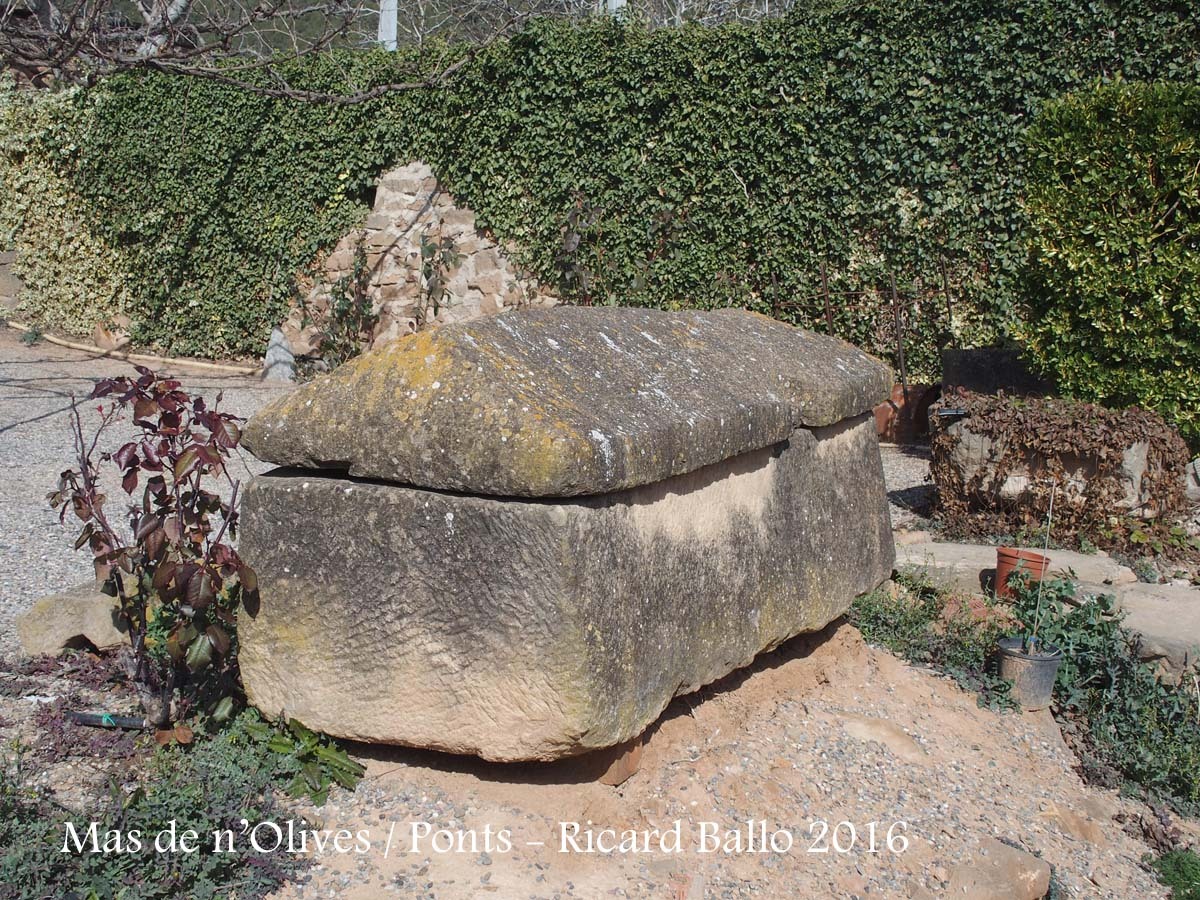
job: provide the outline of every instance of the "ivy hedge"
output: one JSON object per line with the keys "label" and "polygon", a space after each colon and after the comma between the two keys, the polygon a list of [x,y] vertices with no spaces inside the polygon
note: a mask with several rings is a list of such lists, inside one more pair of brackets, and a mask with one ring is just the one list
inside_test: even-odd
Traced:
{"label": "ivy hedge", "polygon": [[[1192,3],[1166,0],[820,0],[784,19],[755,25],[646,30],[632,23],[540,21],[477,54],[447,85],[350,106],[308,105],[250,95],[213,83],[149,74],[113,78],[72,98],[69,126],[40,133],[35,153],[73,192],[97,241],[117,259],[139,341],[174,353],[258,354],[312,260],[367,210],[377,174],[395,164],[422,157],[498,239],[519,247],[520,262],[573,300],[676,308],[739,304],[827,330],[894,358],[891,277],[901,302],[910,375],[935,375],[937,348],[953,337],[968,343],[1003,334],[1016,307],[1023,252],[1024,131],[1048,98],[1111,78],[1195,80],[1200,73],[1200,16]],[[462,49],[427,47],[419,58],[402,53],[333,54],[309,61],[294,75],[307,87],[336,91],[364,87],[443,65]],[[32,279],[28,314],[51,316],[57,280],[45,270]],[[27,271],[42,242],[13,235]],[[115,305],[112,298],[96,297],[97,309]]]}
{"label": "ivy hedge", "polygon": [[128,264],[91,226],[89,212],[45,148],[70,146],[76,91],[67,91],[56,94],[0,92],[0,248],[15,246],[20,249],[19,270],[34,294],[31,303],[38,325],[89,336],[96,322],[108,320],[134,307],[127,282]]}
{"label": "ivy hedge", "polygon": [[1138,404],[1157,411],[1179,428],[1194,450],[1200,448],[1200,89],[1194,85],[1113,83],[1048,104],[1029,133],[1030,158],[1027,196],[1029,247],[1024,334],[1032,357],[1054,376],[1064,393],[1112,406]]}
{"label": "ivy hedge", "polygon": [[[114,77],[72,98],[69,127],[42,132],[36,162],[69,182],[73,199],[87,211],[84,219],[117,263],[133,301],[121,306],[132,317],[135,342],[172,352],[202,356],[261,354],[272,326],[281,322],[297,284],[322,247],[328,247],[363,217],[375,177],[393,158],[405,134],[404,123],[376,104],[344,107],[280,102],[223,85],[160,75]],[[27,229],[15,239],[33,300],[24,305],[39,320],[53,319],[62,308],[94,307],[98,313],[114,306],[101,294],[83,297],[66,293],[69,266],[54,271],[34,263],[43,257],[46,241]],[[304,64],[303,79],[314,90],[353,90],[356,83],[388,81],[402,63],[381,53],[312,58]],[[72,319],[87,319],[86,310],[73,314]]]}

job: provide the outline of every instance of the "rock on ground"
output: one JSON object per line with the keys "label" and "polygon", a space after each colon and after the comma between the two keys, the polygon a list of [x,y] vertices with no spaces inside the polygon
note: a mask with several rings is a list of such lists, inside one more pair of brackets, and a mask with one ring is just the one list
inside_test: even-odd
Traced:
{"label": "rock on ground", "polygon": [[1040,900],[1048,894],[1051,878],[1051,869],[1048,863],[1024,850],[991,838],[981,840],[978,853],[971,859],[956,866],[951,873],[947,894],[955,897],[963,896],[978,900]]}
{"label": "rock on ground", "polygon": [[1200,657],[1200,591],[1193,587],[1131,583],[1115,589],[1118,605],[1124,615],[1123,626],[1141,636],[1140,653],[1143,659],[1159,664],[1168,674],[1177,675],[1192,667]]}
{"label": "rock on ground", "polygon": [[22,651],[28,655],[56,655],[65,649],[90,646],[100,650],[112,649],[128,642],[127,633],[118,616],[118,608],[113,598],[101,592],[94,581],[89,581],[63,592],[41,598],[16,618],[16,628]]}

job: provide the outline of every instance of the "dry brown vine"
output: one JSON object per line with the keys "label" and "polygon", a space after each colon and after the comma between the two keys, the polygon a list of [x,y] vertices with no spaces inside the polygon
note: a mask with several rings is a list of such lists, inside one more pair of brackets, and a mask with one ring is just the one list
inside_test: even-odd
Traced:
{"label": "dry brown vine", "polygon": [[[944,398],[931,410],[931,473],[938,489],[938,513],[948,532],[971,536],[1017,533],[1044,527],[1053,493],[1059,497],[1054,509],[1053,534],[1056,539],[1085,536],[1099,545],[1123,550],[1137,529],[1153,531],[1169,526],[1186,507],[1185,472],[1189,456],[1180,434],[1155,413],[1134,407],[1116,411],[1085,402],[1051,398],[1019,398],[959,391]],[[1139,442],[1147,445],[1146,467],[1140,486],[1145,524],[1131,525],[1130,511],[1118,503],[1127,493],[1121,467],[1126,449]],[[967,478],[953,457],[963,438],[962,429],[953,427],[959,421],[969,422],[969,430],[989,440],[987,462]],[[1013,473],[1029,476],[1028,487],[1016,498],[1002,496],[1001,488]],[[1078,480],[1070,474],[1082,464],[1095,469],[1078,492]],[[1064,491],[1075,491],[1073,502],[1064,502]]]}

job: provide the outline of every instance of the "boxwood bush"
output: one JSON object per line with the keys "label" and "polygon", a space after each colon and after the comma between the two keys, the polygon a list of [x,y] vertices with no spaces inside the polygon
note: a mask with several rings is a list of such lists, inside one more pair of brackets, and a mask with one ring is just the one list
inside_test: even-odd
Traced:
{"label": "boxwood bush", "polygon": [[1193,84],[1112,83],[1069,95],[1046,106],[1029,132],[1028,208],[1030,249],[1025,333],[1032,356],[1057,379],[1060,389],[1074,396],[1114,406],[1137,404],[1153,409],[1178,426],[1194,450],[1200,448],[1200,89]]}
{"label": "boxwood bush", "polygon": [[[495,236],[520,248],[520,263],[576,300],[677,308],[739,304],[824,330],[821,264],[835,293],[831,309],[837,333],[885,355],[891,354],[890,272],[902,297],[917,299],[908,324],[910,374],[935,375],[937,347],[953,332],[966,342],[992,337],[1013,309],[1022,245],[1023,132],[1044,101],[1102,78],[1195,79],[1200,73],[1200,17],[1191,3],[1161,0],[813,0],[785,19],[749,26],[647,30],[632,23],[537,21],[516,37],[488,46],[446,84],[354,106],[309,105],[248,95],[219,84],[145,73],[111,78],[73,99],[71,127],[43,132],[33,153],[71,186],[97,242],[121,261],[138,341],[170,351],[210,355],[259,353],[309,261],[366,211],[375,177],[390,165],[422,157]],[[292,73],[303,87],[351,91],[443,65],[461,49],[428,47],[421,53],[325,55]],[[47,315],[55,279],[45,267],[31,286],[28,315]],[[14,234],[26,270],[48,238]],[[948,321],[942,279],[955,299],[955,322]]]}

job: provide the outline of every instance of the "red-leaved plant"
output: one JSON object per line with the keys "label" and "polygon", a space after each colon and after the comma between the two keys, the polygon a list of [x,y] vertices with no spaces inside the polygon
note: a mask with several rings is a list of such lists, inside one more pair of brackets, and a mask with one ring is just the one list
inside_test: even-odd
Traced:
{"label": "red-leaved plant", "polygon": [[[193,397],[180,389],[180,382],[136,365],[138,376],[99,380],[88,399],[112,398],[96,407],[100,423],[86,440],[77,405],[71,407],[78,468],[65,470],[48,498],[63,522],[69,510],[83,523],[75,548],[91,547],[98,581],[118,600],[120,617],[127,627],[131,646],[125,662],[150,724],[160,727],[196,704],[220,721],[230,716],[238,683],[236,668],[236,615],[239,605],[257,602],[256,576],[226,541],[236,535],[239,482],[232,477],[227,465],[240,440],[239,417],[218,410],[221,394],[210,409],[203,397]],[[124,515],[127,527],[117,528],[107,513],[96,456],[102,434],[130,414],[136,434],[113,453],[98,453],[99,462],[116,467],[123,491],[132,498]],[[230,488],[228,501],[204,486],[212,479],[223,479]]]}

